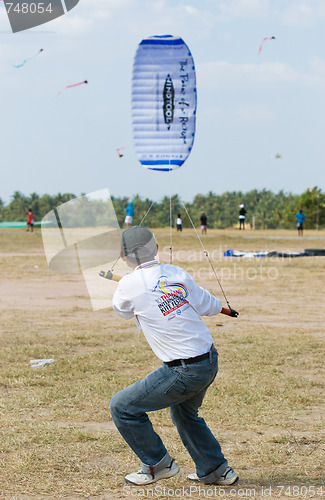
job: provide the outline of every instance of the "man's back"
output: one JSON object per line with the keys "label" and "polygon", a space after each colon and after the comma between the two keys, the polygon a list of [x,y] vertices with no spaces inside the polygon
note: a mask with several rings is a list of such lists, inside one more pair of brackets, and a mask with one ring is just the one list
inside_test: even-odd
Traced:
{"label": "man's back", "polygon": [[116,312],[126,319],[135,317],[155,354],[163,361],[168,361],[179,358],[193,357],[209,349],[212,343],[212,337],[210,331],[200,317],[202,315],[214,315],[221,311],[221,302],[206,290],[198,286],[189,274],[179,267],[166,264],[160,264],[156,261],[151,261],[137,267],[133,273],[124,277],[120,282],[113,299],[113,305]]}

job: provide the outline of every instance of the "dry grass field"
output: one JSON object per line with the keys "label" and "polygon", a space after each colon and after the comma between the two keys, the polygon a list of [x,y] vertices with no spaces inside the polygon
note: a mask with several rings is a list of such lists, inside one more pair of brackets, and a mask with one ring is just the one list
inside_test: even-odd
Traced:
{"label": "dry grass field", "polygon": [[[182,469],[178,476],[144,488],[125,488],[124,475],[138,468],[138,459],[130,450],[114,427],[109,412],[109,400],[114,393],[160,365],[133,322],[120,319],[110,309],[93,312],[81,275],[53,275],[45,260],[40,232],[27,233],[23,230],[3,230],[0,234],[0,311],[1,315],[0,384],[0,499],[50,499],[179,498],[325,498],[324,462],[325,454],[324,354],[325,350],[325,257],[273,258],[223,258],[223,250],[260,251],[302,251],[306,248],[325,248],[325,231],[305,231],[302,239],[293,231],[266,231],[210,230],[203,240],[221,280],[232,307],[241,313],[237,320],[220,315],[204,319],[210,328],[219,352],[220,370],[215,382],[208,391],[201,413],[221,443],[225,455],[240,477],[240,482],[227,490],[206,488],[195,491],[186,480],[187,473],[194,471],[193,465],[172,424],[167,409],[151,415],[154,427],[161,435],[169,451]],[[222,299],[220,290],[194,232],[186,229],[182,234],[174,234],[174,262],[190,271],[198,282]],[[168,262],[169,230],[154,230],[160,246],[160,259]],[[55,362],[42,368],[30,368],[30,359],[53,358]]]}

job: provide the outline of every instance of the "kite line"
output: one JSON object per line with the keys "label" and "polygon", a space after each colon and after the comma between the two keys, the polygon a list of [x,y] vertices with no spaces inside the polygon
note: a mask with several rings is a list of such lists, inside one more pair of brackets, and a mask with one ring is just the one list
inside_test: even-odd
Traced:
{"label": "kite line", "polygon": [[139,225],[140,226],[141,226],[147,216],[151,209],[154,203],[154,200],[151,204],[150,208],[149,208],[144,216],[141,221]]}
{"label": "kite line", "polygon": [[216,278],[224,297],[228,306],[230,310],[232,310],[221,283],[217,273],[209,256],[208,252],[204,246],[199,234],[196,229],[192,219],[186,207],[184,201],[183,204],[186,213],[195,232],[202,247],[204,254],[207,258],[207,259]]}

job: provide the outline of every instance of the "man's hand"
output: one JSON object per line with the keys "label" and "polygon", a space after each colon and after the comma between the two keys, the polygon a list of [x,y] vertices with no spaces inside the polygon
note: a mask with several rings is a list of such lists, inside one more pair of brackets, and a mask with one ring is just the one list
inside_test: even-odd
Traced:
{"label": "man's hand", "polygon": [[236,311],[230,308],[231,309],[226,308],[222,308],[221,313],[227,315],[231,317],[236,317],[234,318],[238,317],[239,313]]}
{"label": "man's hand", "polygon": [[122,277],[117,275],[113,274],[111,270],[107,270],[109,271],[100,271],[99,276],[107,279],[110,280],[118,282],[119,281],[123,278]]}

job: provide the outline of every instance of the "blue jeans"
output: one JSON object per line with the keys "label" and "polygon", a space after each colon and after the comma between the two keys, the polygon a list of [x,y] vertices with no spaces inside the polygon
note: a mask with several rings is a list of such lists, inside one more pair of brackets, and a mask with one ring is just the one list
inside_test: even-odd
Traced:
{"label": "blue jeans", "polygon": [[197,475],[202,478],[214,471],[219,475],[223,474],[228,464],[221,450],[220,445],[202,418],[198,416],[198,410],[202,403],[208,387],[215,379],[218,369],[218,353],[212,346],[209,358],[200,362],[186,365],[186,359],[181,366],[171,367],[164,363],[161,367],[150,373],[144,378],[119,392],[112,397],[110,405],[112,417],[117,428],[125,440],[140,459],[143,465],[152,466],[162,463],[168,453],[161,439],[154,430],[146,412],[158,410],[169,407],[172,420],[177,429],[183,443],[195,463]]}

